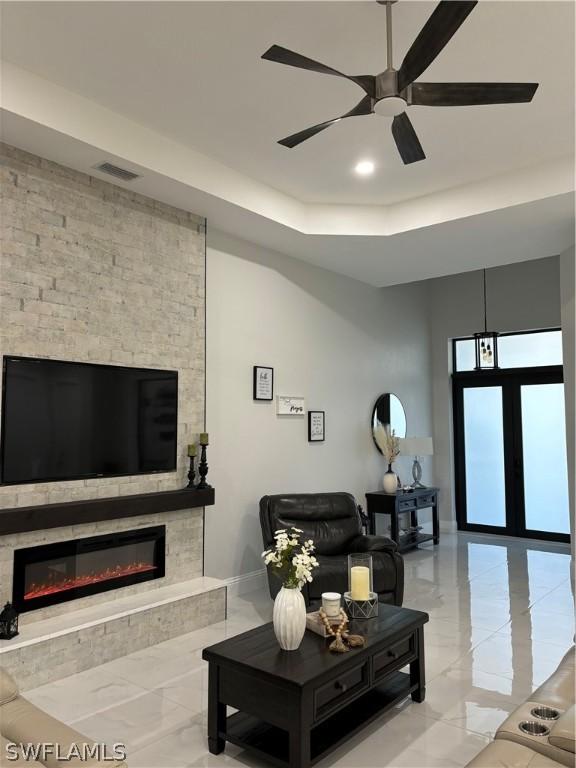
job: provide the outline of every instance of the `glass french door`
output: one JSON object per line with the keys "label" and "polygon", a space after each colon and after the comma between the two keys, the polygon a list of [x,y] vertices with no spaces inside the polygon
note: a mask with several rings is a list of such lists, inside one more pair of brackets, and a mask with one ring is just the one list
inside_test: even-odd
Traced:
{"label": "glass french door", "polygon": [[454,374],[453,380],[455,447],[456,504],[459,529],[565,541],[569,540],[568,484],[563,382],[561,366],[490,372]]}

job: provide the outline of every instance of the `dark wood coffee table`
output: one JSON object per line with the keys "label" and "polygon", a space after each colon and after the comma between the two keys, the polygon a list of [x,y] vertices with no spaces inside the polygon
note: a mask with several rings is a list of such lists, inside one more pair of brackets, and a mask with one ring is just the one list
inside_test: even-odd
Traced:
{"label": "dark wood coffee table", "polygon": [[[270,623],[204,649],[202,657],[209,662],[208,736],[210,753],[221,754],[227,741],[252,751],[276,765],[303,768],[314,764],[397,703],[409,696],[421,703],[425,696],[424,625],[428,620],[427,613],[380,604],[378,618],[353,623],[352,630],[366,638],[366,646],[343,654],[332,654],[327,649],[328,641],[308,630],[298,651],[286,652],[279,648]],[[237,712],[227,717],[227,706],[235,708]],[[399,671],[409,664],[409,673]]]}

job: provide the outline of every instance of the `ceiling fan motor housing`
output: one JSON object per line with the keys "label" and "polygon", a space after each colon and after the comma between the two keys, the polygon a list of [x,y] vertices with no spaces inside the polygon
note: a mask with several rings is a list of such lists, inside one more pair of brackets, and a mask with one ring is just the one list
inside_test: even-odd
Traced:
{"label": "ceiling fan motor housing", "polygon": [[388,69],[380,73],[375,78],[375,95],[374,112],[379,115],[393,117],[403,112],[407,105],[405,98],[398,91],[398,82],[397,71],[393,69]]}
{"label": "ceiling fan motor housing", "polygon": [[397,71],[393,69],[388,69],[375,76],[375,94],[376,100],[392,96],[398,96],[398,84]]}

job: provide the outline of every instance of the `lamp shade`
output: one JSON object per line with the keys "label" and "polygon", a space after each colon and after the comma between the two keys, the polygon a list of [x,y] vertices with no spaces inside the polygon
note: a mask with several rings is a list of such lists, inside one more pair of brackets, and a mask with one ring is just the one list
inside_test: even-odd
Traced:
{"label": "lamp shade", "polygon": [[433,442],[431,437],[408,437],[399,440],[400,446],[400,454],[407,456],[424,456],[433,455]]}

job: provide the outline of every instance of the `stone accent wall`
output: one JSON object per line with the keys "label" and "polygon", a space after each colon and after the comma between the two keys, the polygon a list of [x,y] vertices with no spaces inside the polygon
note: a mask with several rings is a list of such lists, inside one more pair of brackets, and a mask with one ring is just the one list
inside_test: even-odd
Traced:
{"label": "stone accent wall", "polygon": [[0,606],[12,598],[12,575],[14,550],[74,539],[159,525],[166,525],[166,564],[165,577],[104,592],[21,614],[20,622],[24,624],[67,613],[78,608],[83,608],[100,603],[106,603],[137,593],[153,590],[167,585],[191,580],[200,577],[203,571],[203,513],[201,508],[196,508],[101,522],[0,536]]}
{"label": "stone accent wall", "polygon": [[6,145],[0,145],[2,252],[0,264],[0,355],[8,354],[179,370],[178,472],[153,475],[0,487],[0,508],[175,489],[184,486],[187,469],[186,446],[204,427],[205,261],[205,221],[198,217]]}
{"label": "stone accent wall", "polygon": [[[186,447],[204,427],[205,317],[205,224],[204,219],[8,146],[0,145],[2,252],[0,262],[0,355],[15,355],[179,370],[178,469],[172,473],[0,487],[0,508],[23,506],[177,489],[185,486],[188,467]],[[166,577],[24,614],[20,620],[26,624],[132,594],[200,577],[203,565],[203,510],[194,509],[166,513],[3,536],[0,529],[0,604],[11,598],[13,551],[17,548],[165,523],[167,530]]]}

